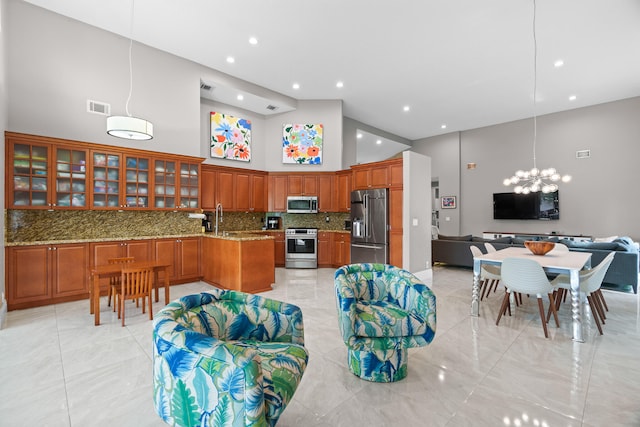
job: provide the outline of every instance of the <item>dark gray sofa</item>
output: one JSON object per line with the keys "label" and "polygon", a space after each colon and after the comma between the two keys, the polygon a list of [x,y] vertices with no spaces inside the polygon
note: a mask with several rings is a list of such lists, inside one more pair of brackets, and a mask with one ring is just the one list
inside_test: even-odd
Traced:
{"label": "dark gray sofa", "polygon": [[[615,251],[614,259],[603,280],[603,287],[622,290],[631,286],[635,294],[638,290],[639,256],[637,245],[629,238],[621,238],[611,242],[576,242],[572,240],[553,238],[547,239],[564,244],[572,251],[590,252],[592,256],[591,261],[592,266],[599,264],[611,251]],[[484,254],[486,251],[484,243],[489,242],[498,250],[511,246],[524,246],[524,240],[534,240],[538,238],[516,238],[506,237],[490,240],[472,236],[446,236],[440,235],[438,239],[432,240],[432,262],[471,268],[473,267],[473,259],[469,246],[478,246]]]}

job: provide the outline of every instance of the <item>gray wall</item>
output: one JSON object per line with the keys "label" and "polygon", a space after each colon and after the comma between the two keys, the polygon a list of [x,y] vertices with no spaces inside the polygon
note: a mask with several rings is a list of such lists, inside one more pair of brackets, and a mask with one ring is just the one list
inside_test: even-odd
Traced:
{"label": "gray wall", "polygon": [[[414,142],[413,150],[431,155],[435,175],[440,165],[448,163],[451,158],[459,156],[458,167],[460,171],[459,201],[461,218],[459,234],[480,234],[484,231],[521,232],[581,234],[597,236],[626,235],[640,241],[640,224],[637,213],[640,208],[640,199],[634,172],[637,168],[637,160],[640,156],[640,97],[542,116],[537,118],[537,167],[542,168],[553,166],[562,173],[572,175],[572,182],[560,185],[560,221],[522,221],[492,220],[492,193],[511,191],[502,184],[503,179],[513,174],[516,169],[527,169],[533,167],[533,120],[529,119],[461,132],[459,148],[452,142],[444,151],[441,137],[429,138]],[[591,149],[591,157],[587,159],[576,159],[576,150]],[[477,162],[477,169],[466,170],[467,162]],[[441,188],[446,180],[439,175]],[[441,233],[445,234],[441,222]]]}
{"label": "gray wall", "polygon": [[410,146],[412,143],[411,141],[364,123],[345,117],[343,124],[343,133],[342,137],[343,145],[343,159],[342,168],[346,169],[353,165],[357,164],[357,130],[359,129],[390,140],[405,144]]}
{"label": "gray wall", "polygon": [[[427,155],[432,159],[431,163],[432,179],[439,181],[439,196],[456,196],[457,209],[441,209],[439,205],[432,207],[440,213],[439,230],[442,235],[458,235],[460,230],[462,206],[466,204],[466,200],[460,197],[460,175],[461,171],[460,148],[460,133],[457,132],[414,141],[411,151]],[[431,184],[424,188],[424,197],[430,198]]]}

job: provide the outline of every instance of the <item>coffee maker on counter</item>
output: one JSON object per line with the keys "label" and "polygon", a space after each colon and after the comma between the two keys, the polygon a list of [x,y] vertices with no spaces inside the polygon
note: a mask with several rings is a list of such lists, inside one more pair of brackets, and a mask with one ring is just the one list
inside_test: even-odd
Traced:
{"label": "coffee maker on counter", "polygon": [[212,218],[213,214],[211,213],[205,213],[205,217],[202,221],[202,226],[205,232],[211,232],[213,231]]}
{"label": "coffee maker on counter", "polygon": [[276,216],[267,216],[266,224],[266,228],[269,230],[276,230],[280,228],[280,217]]}

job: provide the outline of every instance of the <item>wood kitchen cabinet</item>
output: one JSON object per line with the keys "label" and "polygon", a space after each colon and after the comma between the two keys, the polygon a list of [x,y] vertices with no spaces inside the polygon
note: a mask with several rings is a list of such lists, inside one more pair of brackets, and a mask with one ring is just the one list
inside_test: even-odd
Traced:
{"label": "wood kitchen cabinet", "polygon": [[388,188],[394,186],[402,185],[402,158],[352,166],[353,189]]}
{"label": "wood kitchen cabinet", "polygon": [[[154,260],[161,261],[169,265],[168,271],[170,283],[184,283],[197,280],[201,277],[200,267],[201,237],[188,237],[190,238],[167,239],[157,239],[153,241]],[[165,278],[160,274],[159,281]]]}
{"label": "wood kitchen cabinet", "polygon": [[48,142],[47,138],[25,135],[7,133],[6,142],[6,204],[7,208],[32,209],[87,209],[90,194],[87,175],[88,159],[88,149],[71,145],[54,145]]}
{"label": "wood kitchen cabinet", "polygon": [[324,173],[318,175],[317,179],[318,181],[318,210],[321,212],[333,212],[337,210],[334,200],[335,184],[335,173]]}
{"label": "wood kitchen cabinet", "polygon": [[161,159],[153,159],[153,170],[154,208],[159,209],[195,209],[199,207],[198,194],[199,196],[199,186],[200,166],[199,164],[165,158]]}
{"label": "wood kitchen cabinet", "polygon": [[346,232],[339,232],[333,234],[333,239],[332,262],[333,266],[337,268],[350,263],[350,234]]}
{"label": "wood kitchen cabinet", "polygon": [[237,172],[235,178],[235,189],[234,187],[235,202],[234,210],[246,212],[266,212],[267,188],[266,177],[266,173],[254,171],[248,171],[246,172]]}
{"label": "wood kitchen cabinet", "polygon": [[176,209],[184,208],[197,209],[200,205],[200,164],[203,159],[194,157],[168,154],[161,157],[154,152],[25,134],[5,132],[6,155],[5,204],[6,208],[29,209]]}
{"label": "wood kitchen cabinet", "polygon": [[[90,267],[92,268],[96,266],[108,264],[109,258],[134,257],[135,261],[147,261],[153,259],[152,244],[152,240],[128,240],[126,241],[118,241],[96,242],[89,243],[90,255]],[[106,277],[100,280],[100,286],[101,292],[106,292],[109,281]]]}
{"label": "wood kitchen cabinet", "polygon": [[205,165],[202,169],[203,178],[202,185],[202,209],[214,211],[219,202],[222,206],[224,211],[233,212],[267,212],[267,172],[236,168],[216,167]]}
{"label": "wood kitchen cabinet", "polygon": [[202,280],[215,286],[243,292],[254,293],[270,290],[272,285],[275,281],[274,254],[274,239],[251,239],[245,240],[210,237],[203,239],[203,253],[202,258],[204,262]]}
{"label": "wood kitchen cabinet", "polygon": [[317,263],[319,268],[325,267],[329,267],[333,266],[332,257],[332,253],[333,235],[334,233],[322,231],[318,231],[317,250]]}
{"label": "wood kitchen cabinet", "polygon": [[287,192],[288,196],[318,196],[318,176],[315,174],[288,174],[288,188]]}
{"label": "wood kitchen cabinet", "polygon": [[9,310],[20,309],[88,298],[89,292],[89,249],[87,244],[40,245],[9,247],[5,249],[5,274],[7,294],[7,304]]}
{"label": "wood kitchen cabinet", "polygon": [[286,212],[287,208],[288,182],[288,178],[286,174],[269,174],[268,193],[268,212]]}
{"label": "wood kitchen cabinet", "polygon": [[350,212],[350,200],[352,188],[352,172],[349,170],[337,172],[335,178],[335,188],[333,192],[334,201],[333,206],[334,210],[338,212]]}

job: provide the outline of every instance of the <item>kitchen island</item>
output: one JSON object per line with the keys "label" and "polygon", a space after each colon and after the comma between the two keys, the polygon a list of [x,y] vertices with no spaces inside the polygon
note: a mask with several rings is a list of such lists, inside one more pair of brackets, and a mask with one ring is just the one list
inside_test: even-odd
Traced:
{"label": "kitchen island", "polygon": [[202,280],[217,287],[251,293],[256,293],[271,290],[271,286],[275,281],[275,264],[274,260],[275,242],[274,237],[258,234],[240,232],[215,235],[205,235],[203,239],[202,252]]}

